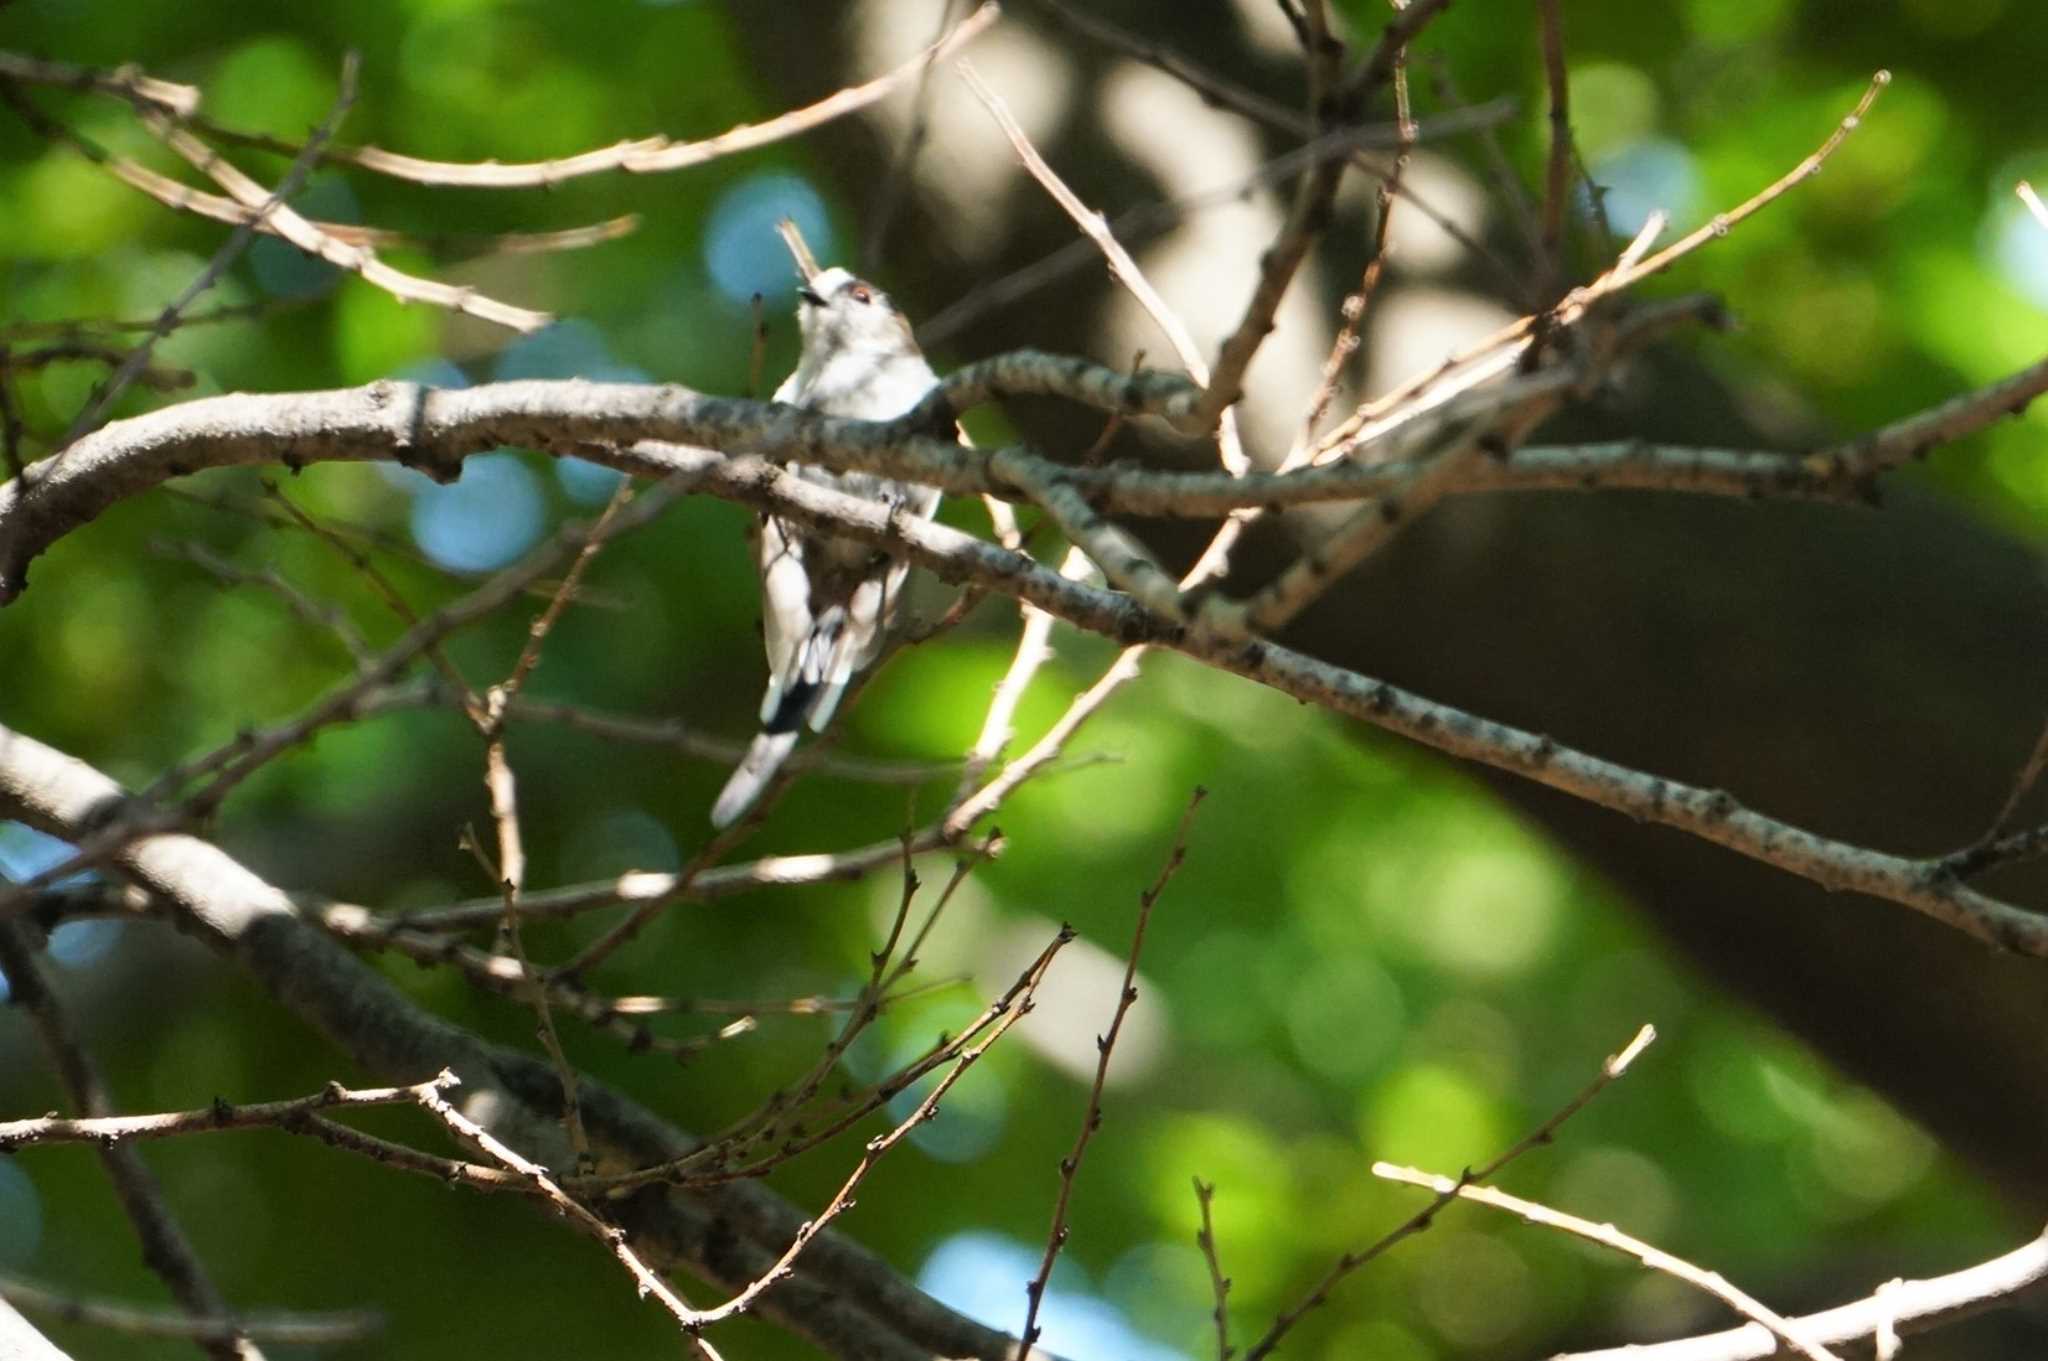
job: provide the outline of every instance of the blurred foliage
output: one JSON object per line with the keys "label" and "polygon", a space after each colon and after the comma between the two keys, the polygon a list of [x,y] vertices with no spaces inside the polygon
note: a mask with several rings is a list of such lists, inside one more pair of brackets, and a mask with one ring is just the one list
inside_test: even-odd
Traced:
{"label": "blurred foliage", "polygon": [[[1420,1202],[1368,1176],[1379,1156],[1449,1172],[1488,1157],[1559,1105],[1646,1019],[1665,1035],[1625,1082],[1507,1176],[1512,1189],[1624,1226],[1748,1282],[1794,1281],[1852,1241],[1869,1280],[1953,1266],[2010,1243],[2013,1226],[1915,1129],[1683,975],[1633,926],[1613,893],[1436,761],[1175,658],[1160,657],[1076,746],[1111,758],[1040,780],[1002,811],[1007,853],[972,879],[926,968],[998,987],[1015,948],[1070,920],[1102,958],[1116,957],[1192,785],[1215,791],[1153,926],[1140,1013],[1160,1038],[1151,1062],[1116,1089],[1081,1182],[1064,1286],[1109,1300],[1142,1335],[1193,1356],[1210,1344],[1191,1178],[1210,1180],[1234,1320],[1247,1338],[1343,1251],[1376,1237]],[[1753,193],[1821,140],[1879,64],[1897,75],[1870,122],[1816,181],[1680,268],[1670,286],[1722,292],[1747,326],[1698,347],[1767,428],[1808,434],[1874,425],[2037,356],[2047,252],[2015,235],[2014,178],[2048,174],[2048,145],[2024,141],[2010,110],[2036,104],[2048,9],[2007,0],[1867,6],[1824,0],[1579,1],[1566,6],[1580,144],[1594,172],[1653,142],[1675,149],[1692,192],[1680,230]],[[157,352],[207,391],[321,389],[393,374],[472,382],[523,372],[682,381],[712,392],[746,387],[748,309],[712,277],[707,229],[732,192],[771,174],[803,184],[811,154],[801,141],[659,178],[589,177],[537,194],[436,191],[328,169],[305,192],[306,211],[451,238],[392,260],[572,317],[540,353],[259,243],[200,306],[266,302],[260,320],[182,329]],[[0,719],[135,783],[247,726],[284,718],[348,676],[347,654],[258,588],[226,589],[153,543],[192,542],[340,606],[376,646],[402,630],[336,552],[277,521],[260,478],[322,521],[346,526],[419,610],[453,599],[464,582],[421,556],[425,493],[410,478],[340,465],[204,475],[120,506],[37,562],[33,590],[0,616]],[[406,0],[264,9],[218,0],[103,6],[20,0],[0,15],[6,47],[198,83],[219,121],[296,137],[326,113],[344,48],[363,52],[363,89],[344,136],[422,155],[515,161],[657,132],[698,136],[774,113],[715,5]],[[336,1357],[625,1355],[670,1344],[604,1255],[513,1201],[462,1196],[275,1135],[249,1134],[157,1144],[149,1154],[231,1298],[251,1305],[388,1307],[391,1333]],[[396,909],[487,892],[457,833],[486,818],[476,739],[453,713],[407,713],[333,731],[241,789],[220,818],[223,843],[286,885]],[[693,502],[604,552],[533,681],[538,696],[746,732],[760,667],[739,511]],[[1522,1355],[1554,1339],[1713,1322],[1612,1259],[1466,1212],[1356,1277],[1289,1344],[1299,1356]],[[1069,1008],[1049,1006],[965,1083],[944,1120],[882,1166],[844,1226],[909,1274],[963,1232],[1042,1243],[1060,1157],[1083,1110],[1084,1078],[1049,1055],[1087,1049],[1114,1001],[1109,983]],[[333,1053],[234,973],[157,929],[143,927],[70,981],[128,1110],[301,1093],[339,1076]],[[221,238],[0,117],[0,322],[152,314],[192,278]],[[531,725],[513,733],[535,887],[677,864],[697,843],[722,769]],[[708,997],[849,993],[899,888],[887,874],[869,883],[671,910],[597,986]],[[99,1295],[157,1298],[89,1152],[59,1149],[0,1164],[0,1266]],[[854,749],[941,758],[962,749],[1011,650],[1014,613],[991,605],[955,634],[902,654],[851,714]],[[680,1071],[572,1028],[575,1059],[692,1129],[731,1119],[817,1052],[826,1022],[773,1017]],[[2041,405],[1916,472],[2030,534],[2048,524]],[[1543,97],[1532,23],[1459,4],[1428,38],[1468,97]],[[812,781],[785,802],[760,849],[853,845],[893,832],[908,811],[897,793]],[[591,511],[590,485],[528,454],[493,476],[520,488],[446,511],[504,560],[508,495],[546,526]],[[389,976],[458,1023],[529,1045],[530,1019],[451,976],[391,960]],[[453,238],[580,225],[638,211],[637,234],[585,252],[458,259]],[[976,993],[955,986],[891,1013],[848,1064],[868,1072],[972,1011]],[[1108,645],[1066,634],[1020,714],[1027,739],[1109,660]],[[17,378],[21,416],[37,438],[61,432],[100,372],[57,364]],[[174,169],[116,104],[38,90],[35,100],[105,146]],[[0,1018],[0,1108],[38,1112],[58,1102],[19,1020]],[[525,634],[525,609],[464,634],[449,651],[475,682],[502,676]],[[848,1145],[775,1173],[779,1191],[818,1205],[853,1161]],[[1509,129],[1510,154],[1534,177],[1544,149],[1540,116]],[[86,1356],[157,1356],[162,1348],[57,1330]],[[797,1355],[799,1344],[749,1323],[729,1355]],[[599,926],[533,929],[528,948],[558,960]],[[827,250],[859,237],[861,204],[830,202]],[[768,381],[786,369],[792,342],[776,299]],[[1048,1345],[1092,1356],[1054,1311]],[[419,1124],[382,1112],[371,1126],[421,1139]],[[168,399],[131,392],[127,414]]]}

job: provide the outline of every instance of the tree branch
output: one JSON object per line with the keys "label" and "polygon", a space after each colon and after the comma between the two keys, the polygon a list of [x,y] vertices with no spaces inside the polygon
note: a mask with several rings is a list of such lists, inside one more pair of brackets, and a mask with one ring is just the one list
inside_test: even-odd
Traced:
{"label": "tree branch", "polygon": [[[428,1012],[299,916],[290,896],[203,839],[168,833],[133,842],[116,857],[120,872],[170,906],[185,926],[236,961],[293,1013],[317,1028],[367,1070],[400,1081],[446,1066],[462,1078],[463,1113],[541,1165],[564,1165],[570,1153],[559,1123],[560,1085],[549,1064],[488,1043]],[[758,1311],[835,1355],[872,1361],[929,1361],[933,1353],[991,1361],[1017,1361],[1016,1340],[937,1305],[860,1246],[828,1232],[811,1242],[792,1276],[762,1297]],[[607,1216],[628,1231],[642,1257],[659,1270],[681,1269],[736,1289],[766,1273],[799,1232],[807,1216],[758,1184],[736,1183],[689,1192],[654,1186],[607,1204]],[[98,770],[32,739],[0,726],[0,813],[67,840],[79,837],[126,805],[129,793]],[[681,1157],[695,1147],[691,1138],[620,1093],[585,1076],[580,1096],[600,1172],[619,1172]]]}

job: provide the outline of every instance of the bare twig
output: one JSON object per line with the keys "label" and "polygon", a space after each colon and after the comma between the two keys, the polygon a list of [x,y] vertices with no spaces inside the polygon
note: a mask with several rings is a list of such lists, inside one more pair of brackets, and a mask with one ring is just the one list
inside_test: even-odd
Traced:
{"label": "bare twig", "polygon": [[[650,1181],[714,1182],[757,1176],[825,1141],[960,1052],[988,1027],[1010,1011],[1029,975],[950,1041],[945,1041],[848,1102],[839,1118],[792,1141],[786,1136],[856,1039],[876,1019],[886,996],[916,963],[924,941],[973,869],[992,854],[997,844],[991,839],[958,860],[949,880],[899,958],[895,955],[919,883],[909,863],[913,848],[907,837],[897,847],[904,866],[903,892],[885,942],[870,958],[870,975],[840,1029],[815,1062],[797,1080],[773,1092],[760,1106],[679,1159],[628,1175],[610,1184],[628,1186]],[[745,1163],[753,1151],[779,1144],[767,1157]],[[708,1165],[717,1169],[708,1174],[695,1171]]]}
{"label": "bare twig", "polygon": [[1195,1238],[1209,1272],[1213,1302],[1211,1314],[1217,1334],[1217,1361],[1230,1361],[1236,1350],[1229,1341],[1228,1296],[1232,1282],[1223,1272],[1212,1220],[1212,1203],[1216,1187],[1195,1177],[1193,1181],[1201,1222]]}
{"label": "bare twig", "polygon": [[1397,61],[1392,76],[1399,141],[1396,146],[1391,170],[1382,176],[1375,191],[1374,242],[1358,288],[1342,303],[1340,326],[1324,364],[1318,387],[1311,396],[1294,445],[1280,466],[1284,472],[1305,462],[1314,434],[1341,379],[1345,366],[1360,347],[1360,328],[1384,274],[1390,245],[1392,219],[1415,140],[1415,125],[1410,106],[1405,51]]}
{"label": "bare twig", "polygon": [[[795,137],[875,103],[982,34],[1001,16],[998,4],[985,3],[934,44],[880,77],[840,90],[815,103],[754,125],[743,124],[708,139],[676,143],[664,134],[635,139],[567,157],[529,163],[436,161],[371,147],[331,148],[322,158],[420,184],[489,189],[548,188],[574,178],[617,171],[632,174],[664,173],[688,168]],[[298,150],[293,144],[273,138],[239,132],[202,120],[193,120],[197,129],[220,142],[288,155]]]}
{"label": "bare twig", "polygon": [[314,167],[320,149],[331,139],[355,101],[360,60],[353,50],[343,58],[337,97],[325,119],[311,132],[306,145],[273,190],[252,208],[252,217],[237,227],[197,276],[161,312],[152,328],[135,344],[124,361],[92,393],[59,444],[67,446],[97,424],[131,382],[145,370],[156,344],[178,326],[181,313],[221,278],[250,242],[259,223],[267,221],[304,183]]}
{"label": "bare twig", "polygon": [[[581,705],[537,699],[522,693],[507,704],[504,717],[507,724],[548,723],[609,741],[669,748],[680,755],[730,765],[742,756],[746,742],[699,730],[680,718],[656,718],[610,712]],[[856,756],[809,744],[791,757],[791,764],[852,782],[900,786],[925,784],[955,775],[962,765],[958,760],[915,761]],[[356,711],[361,718],[425,708],[463,707],[464,695],[427,676],[416,681],[373,689],[364,695]]]}
{"label": "bare twig", "polygon": [[297,1347],[325,1345],[359,1340],[384,1330],[386,1318],[375,1310],[326,1312],[248,1313],[212,1318],[177,1314],[119,1302],[68,1295],[12,1277],[0,1276],[0,1298],[25,1310],[129,1336],[185,1339],[212,1344],[232,1344],[236,1337]]}
{"label": "bare twig", "polygon": [[343,608],[310,597],[274,567],[251,569],[233,563],[197,542],[157,542],[150,545],[153,553],[193,564],[225,586],[255,585],[280,598],[294,616],[332,635],[356,665],[371,665],[374,652]]}
{"label": "bare twig", "polygon": [[[229,1306],[172,1212],[161,1187],[132,1144],[102,1142],[96,1152],[140,1244],[142,1259],[189,1317],[210,1323],[231,1317]],[[30,949],[19,926],[0,920],[0,970],[8,981],[11,1000],[27,1011],[70,1103],[88,1119],[107,1115],[114,1105],[96,1063],[84,1048],[75,1023],[51,986],[42,960]],[[262,1354],[245,1334],[233,1328],[225,1334],[200,1337],[202,1348],[217,1361],[261,1361]]]}
{"label": "bare twig", "polygon": [[[1454,1190],[1440,1190],[1432,1203],[1365,1247],[1343,1253],[1300,1303],[1278,1314],[1264,1335],[1245,1353],[1245,1361],[1260,1361],[1273,1352],[1300,1319],[1327,1300],[1331,1290],[1346,1277],[1409,1237],[1428,1228],[1439,1210],[1458,1193]],[[1655,1037],[1654,1028],[1645,1024],[1624,1048],[1605,1060],[1598,1075],[1553,1114],[1523,1138],[1482,1167],[1468,1170],[1453,1187],[1466,1186],[1489,1179],[1517,1158],[1552,1139],[1556,1129],[1621,1076]]]}
{"label": "bare twig", "polygon": [[916,1126],[930,1120],[944,1094],[1007,1030],[1033,1008],[1036,988],[1059,949],[1072,937],[1072,930],[1063,926],[1051,944],[1036,958],[1013,992],[1017,998],[991,1027],[981,1041],[964,1051],[907,1118],[886,1134],[867,1143],[860,1160],[829,1203],[805,1224],[776,1263],[723,1305],[697,1312],[694,1322],[701,1327],[747,1312],[762,1294],[786,1277],[798,1256],[829,1223],[853,1204],[853,1194],[878,1161]]}
{"label": "bare twig", "polygon": [[[970,63],[963,60],[958,66],[959,74],[1001,128],[1021,163],[1103,253],[1115,278],[1126,288],[1164,334],[1190,376],[1205,389],[1210,384],[1210,371],[1184,322],[1172,311],[1107,225],[1103,215],[1088,208],[1043,158],[1001,98],[988,88]],[[1227,471],[1240,474],[1250,468],[1233,417],[1218,424],[1220,460]],[[1113,569],[1110,563],[1103,563],[1106,571]]]}
{"label": "bare twig", "polygon": [[1817,149],[1780,178],[1732,210],[1719,214],[1675,243],[1626,270],[1617,271],[1598,283],[1599,294],[1613,293],[1629,287],[1661,271],[1709,241],[1725,236],[1729,230],[1816,174],[1849,135],[1856,130],[1892,77],[1888,70],[1877,71],[1856,104]]}
{"label": "bare twig", "polygon": [[54,1115],[0,1123],[0,1152],[11,1152],[33,1145],[84,1142],[106,1145],[134,1140],[174,1137],[188,1134],[269,1126],[287,1129],[307,1114],[336,1109],[405,1103],[416,1100],[419,1088],[453,1085],[453,1078],[446,1072],[422,1085],[352,1090],[334,1082],[316,1094],[285,1100],[236,1104],[219,1101],[203,1109],[134,1116],[62,1117]]}
{"label": "bare twig", "polygon": [[939,38],[926,52],[916,78],[908,130],[890,159],[886,175],[871,199],[871,210],[860,256],[863,274],[875,275],[883,259],[883,249],[898,212],[914,180],[917,163],[928,139],[933,91],[932,77],[942,50],[942,39],[952,26],[956,0],[942,0],[938,24]]}
{"label": "bare twig", "polygon": [[[1328,223],[1347,162],[1325,160],[1303,171],[1286,219],[1273,242],[1262,252],[1260,277],[1240,321],[1219,349],[1213,382],[1207,384],[1202,414],[1213,419],[1239,398],[1249,364],[1272,327],[1279,305],[1307,253]],[[1341,50],[1322,40],[1311,44],[1307,57],[1310,109],[1318,121],[1318,132],[1327,131],[1332,118],[1345,122],[1370,91],[1391,78],[1400,52],[1445,6],[1449,0],[1417,0],[1387,25],[1377,46],[1339,93],[1335,64]],[[1311,4],[1306,11],[1313,23],[1321,13],[1320,4]]]}
{"label": "bare twig", "polygon": [[[31,371],[56,364],[79,362],[119,367],[127,358],[129,351],[116,346],[78,339],[66,339],[43,345],[33,349],[0,353],[0,368],[17,372]],[[191,388],[196,382],[196,375],[188,369],[144,365],[135,375],[135,380],[154,391],[169,392]]]}
{"label": "bare twig", "polygon": [[[1012,661],[995,690],[978,735],[963,768],[955,795],[956,800],[967,798],[1000,757],[1013,737],[1016,710],[1036,674],[1053,655],[1049,643],[1053,617],[1027,603],[1020,606],[1022,625]],[[1059,570],[1070,579],[1078,579],[1088,571],[1087,557],[1075,546],[1064,557]]]}
{"label": "bare twig", "polygon": [[[795,1015],[820,1013],[851,1006],[820,998],[793,999],[780,1003],[720,1003],[646,996],[606,997],[571,979],[554,977],[534,967],[516,942],[507,941],[508,953],[494,953],[464,943],[451,936],[406,926],[405,922],[337,906],[329,908],[322,919],[335,936],[363,949],[394,949],[426,967],[451,966],[471,984],[538,1008],[533,995],[543,993],[551,1015],[557,1009],[615,1038],[632,1054],[658,1054],[683,1064],[718,1045],[756,1032],[756,1011],[780,1011]],[[706,1034],[679,1038],[658,1035],[634,1017],[664,1012],[734,1015],[734,1019]],[[493,903],[501,928],[504,916],[502,896]],[[550,1052],[559,1079],[561,1062]],[[565,1088],[580,1084],[573,1077],[564,1082]]]}
{"label": "bare twig", "polygon": [[1569,90],[1560,0],[1543,0],[1539,7],[1541,40],[1548,99],[1549,145],[1542,217],[1542,269],[1551,281],[1543,291],[1550,294],[1566,276],[1563,234],[1571,188],[1574,153],[1569,107]]}
{"label": "bare twig", "polygon": [[152,78],[129,65],[109,71],[35,59],[9,52],[0,52],[0,80],[94,92],[125,100],[140,109],[160,110],[179,117],[188,117],[197,112],[201,93],[192,86]]}
{"label": "bare twig", "polygon": [[1292,107],[1259,94],[1204,67],[1168,47],[1120,27],[1105,18],[1066,0],[1032,0],[1034,7],[1057,18],[1063,24],[1097,42],[1160,71],[1193,89],[1208,103],[1231,110],[1265,124],[1299,134],[1312,132],[1312,121]]}
{"label": "bare twig", "polygon": [[1489,458],[1505,458],[1561,402],[1562,390],[1574,379],[1569,373],[1553,370],[1506,384],[1520,394],[1504,409],[1455,426],[1444,444],[1423,457],[1423,469],[1400,495],[1384,497],[1355,512],[1242,606],[1214,602],[1207,621],[1230,632],[1268,635],[1276,633],[1346,573],[1379,550],[1409,524],[1468,479],[1475,464]]}
{"label": "bare twig", "polygon": [[[1356,166],[1385,180],[1391,164],[1368,155],[1361,148],[1398,146],[1399,128],[1339,128],[1269,160],[1223,185],[1126,209],[1110,220],[1109,228],[1119,240],[1130,241],[1158,233],[1197,211],[1241,201],[1250,189],[1284,178],[1305,166],[1333,156],[1349,155]],[[1093,261],[1097,249],[1091,241],[1073,241],[1024,266],[976,286],[943,309],[925,318],[916,330],[928,349],[960,335],[985,315],[1048,286]],[[1489,268],[1512,295],[1523,293],[1520,276],[1486,243],[1472,236],[1460,224],[1403,182],[1398,191],[1402,200]],[[1511,99],[1502,99],[1415,123],[1414,138],[1418,142],[1494,126],[1511,118],[1518,107]]]}
{"label": "bare twig", "polygon": [[262,187],[193,133],[159,115],[145,114],[144,121],[170,148],[217,184],[246,209],[261,210],[268,204],[268,218],[285,240],[305,251],[352,273],[402,300],[422,302],[489,321],[523,333],[536,331],[553,319],[549,314],[497,301],[469,287],[458,287],[416,277],[384,263],[370,246],[350,244],[325,231],[281,203],[273,203]]}
{"label": "bare twig", "polygon": [[2048,724],[2044,724],[2034,746],[2016,776],[2006,799],[1979,844],[1994,843],[2012,831],[2020,808],[2048,768]]}
{"label": "bare twig", "polygon": [[[1801,1335],[1824,1344],[1854,1343],[1890,1331],[1902,1333],[1926,1330],[2005,1304],[2048,1277],[2048,1231],[2021,1247],[1991,1260],[1943,1276],[1914,1281],[1891,1280],[1864,1299],[1792,1320]],[[1784,1354],[1780,1338],[1760,1323],[1752,1323],[1733,1330],[1667,1342],[1558,1356],[1554,1361],[1757,1361]]]}
{"label": "bare twig", "polygon": [[220,1101],[200,1110],[149,1115],[90,1118],[43,1117],[0,1124],[0,1152],[46,1144],[87,1142],[99,1145],[256,1128],[275,1128],[290,1134],[311,1138],[386,1166],[425,1175],[439,1182],[488,1191],[531,1191],[527,1184],[495,1168],[444,1158],[358,1131],[318,1114],[326,1109],[416,1102],[418,1086],[446,1086],[452,1081],[446,1072],[425,1084],[381,1089],[347,1089],[334,1082],[317,1094],[281,1101],[235,1104]]}
{"label": "bare twig", "polygon": [[488,1155],[529,1182],[552,1202],[570,1223],[605,1245],[631,1276],[641,1297],[653,1296],[685,1330],[696,1350],[709,1361],[719,1361],[718,1354],[693,1331],[693,1311],[657,1272],[648,1267],[630,1245],[623,1230],[607,1222],[562,1189],[545,1168],[522,1156],[485,1129],[456,1110],[436,1090],[417,1092],[416,1102],[460,1139],[484,1150]]}
{"label": "bare twig", "polygon": [[1149,888],[1140,893],[1139,910],[1121,987],[1108,1030],[1097,1039],[1098,1059],[1085,1112],[1072,1149],[1059,1165],[1059,1182],[1050,1229],[1038,1270],[1026,1287],[1028,1304],[1020,1339],[1027,1353],[1041,1334],[1037,1319],[1055,1262],[1069,1235],[1068,1214],[1078,1171],[1092,1138],[1103,1118],[1102,1101],[1109,1067],[1121,1025],[1138,996],[1136,984],[1137,969],[1152,908],[1185,859],[1188,832],[1194,816],[1207,791],[1197,787],[1184,812],[1167,859]]}
{"label": "bare twig", "polygon": [[[283,492],[273,479],[265,478],[260,481],[264,497],[292,525],[314,536],[344,561],[360,577],[408,629],[417,629],[421,621],[417,612],[389,576],[339,528],[320,517],[315,517]],[[483,711],[480,700],[439,640],[432,641],[422,650],[465,715],[475,723]],[[152,786],[151,793],[156,795],[167,785],[165,777]],[[537,589],[539,581],[528,582],[527,590]]]}
{"label": "bare twig", "polygon": [[[499,932],[517,965],[522,982],[536,978],[524,945],[519,902],[525,885],[525,856],[517,806],[516,779],[505,750],[506,712],[538,662],[542,645],[575,592],[584,572],[606,541],[618,514],[633,497],[632,483],[622,478],[587,536],[547,607],[529,624],[528,637],[505,680],[491,688],[481,705],[466,704],[485,743],[485,781],[498,840],[498,875],[505,905]],[[522,991],[537,1016],[539,1037],[557,1074],[562,1096],[562,1120],[580,1173],[592,1170],[594,1164],[582,1122],[577,1075],[560,1042],[546,986],[529,984]]]}
{"label": "bare twig", "polygon": [[1378,1161],[1371,1168],[1376,1177],[1433,1191],[1439,1196],[1462,1199],[1514,1214],[1531,1224],[1556,1229],[1636,1258],[1647,1268],[1664,1273],[1721,1300],[1736,1312],[1766,1328],[1787,1346],[1814,1361],[1840,1361],[1824,1344],[1809,1336],[1798,1321],[1779,1314],[1732,1285],[1717,1272],[1709,1271],[1625,1234],[1608,1224],[1598,1224],[1491,1188],[1472,1184],[1468,1178],[1453,1179]]}
{"label": "bare twig", "polygon": [[1060,718],[1026,752],[968,798],[958,801],[946,814],[940,826],[941,834],[949,839],[963,835],[982,818],[992,813],[1019,787],[1059,757],[1072,737],[1121,687],[1138,676],[1145,646],[1126,647],[1090,688],[1075,698]]}
{"label": "bare twig", "polygon": [[1370,438],[1375,419],[1395,412],[1411,418],[1421,408],[1417,395],[1433,389],[1437,401],[1473,385],[1481,377],[1503,372],[1527,350],[1538,330],[1572,323],[1595,303],[1664,270],[1678,260],[1721,236],[1813,175],[1857,127],[1890,79],[1890,73],[1878,71],[1858,102],[1816,150],[1783,175],[1733,209],[1723,212],[1666,248],[1645,257],[1632,250],[1623,256],[1624,263],[1583,287],[1572,290],[1547,311],[1526,316],[1450,356],[1436,372],[1420,375],[1360,408],[1319,442],[1315,456],[1318,461],[1340,455],[1361,440]]}

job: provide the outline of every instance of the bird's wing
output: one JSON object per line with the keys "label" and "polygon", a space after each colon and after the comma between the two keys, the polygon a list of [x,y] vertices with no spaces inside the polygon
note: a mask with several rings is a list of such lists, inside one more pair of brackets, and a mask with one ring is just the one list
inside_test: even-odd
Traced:
{"label": "bird's wing", "polygon": [[[754,531],[756,559],[762,583],[762,626],[769,678],[759,714],[766,724],[777,709],[799,662],[799,651],[812,626],[811,592],[804,560],[804,540],[774,516],[763,516]],[[772,400],[789,404],[801,400],[800,368],[791,372],[776,389]]]}
{"label": "bird's wing", "polygon": [[777,517],[764,515],[757,530],[758,561],[762,584],[762,625],[769,677],[760,712],[762,722],[768,722],[781,703],[784,692],[800,664],[800,651],[813,626],[810,579],[804,563],[805,542]]}

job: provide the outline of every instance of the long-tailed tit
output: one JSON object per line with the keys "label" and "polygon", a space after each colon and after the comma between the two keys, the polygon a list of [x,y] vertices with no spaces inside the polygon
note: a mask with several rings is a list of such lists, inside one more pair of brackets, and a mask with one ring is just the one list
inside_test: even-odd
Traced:
{"label": "long-tailed tit", "polygon": [[[763,517],[755,533],[769,682],[760,710],[762,728],[712,807],[712,825],[726,827],[747,810],[794,747],[802,726],[825,729],[853,673],[873,660],[880,648],[903,587],[909,566],[861,543],[809,534],[771,515]],[[838,267],[811,274],[797,296],[802,345],[798,366],[773,395],[776,400],[835,417],[887,420],[910,411],[938,383],[902,314],[880,290]],[[939,490],[859,472],[837,473],[798,464],[792,470],[808,480],[904,509],[910,515],[928,519],[938,507]]]}

